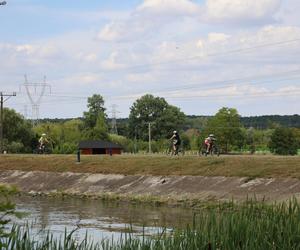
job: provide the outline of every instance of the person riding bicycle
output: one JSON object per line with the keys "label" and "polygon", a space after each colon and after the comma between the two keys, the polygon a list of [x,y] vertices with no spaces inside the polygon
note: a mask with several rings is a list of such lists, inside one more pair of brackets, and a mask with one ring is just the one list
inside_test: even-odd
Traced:
{"label": "person riding bicycle", "polygon": [[214,142],[216,141],[216,139],[214,135],[215,134],[211,134],[206,138],[205,139],[204,143],[206,147],[206,153],[208,154],[210,151]]}
{"label": "person riding bicycle", "polygon": [[173,151],[175,152],[175,156],[178,152],[178,149],[181,143],[181,140],[179,135],[177,131],[175,131],[177,130],[173,131],[173,135],[170,139],[172,142]]}
{"label": "person riding bicycle", "polygon": [[45,148],[45,147],[49,142],[45,133],[43,133],[39,140],[39,149],[42,150]]}

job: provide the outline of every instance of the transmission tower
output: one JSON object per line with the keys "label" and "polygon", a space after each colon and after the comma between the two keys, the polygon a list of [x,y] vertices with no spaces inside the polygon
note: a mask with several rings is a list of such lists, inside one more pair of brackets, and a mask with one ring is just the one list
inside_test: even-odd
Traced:
{"label": "transmission tower", "polygon": [[51,93],[51,87],[50,85],[46,83],[46,78],[44,75],[44,81],[42,82],[33,83],[29,83],[26,74],[25,77],[25,81],[23,85],[24,86],[28,97],[31,104],[32,110],[32,121],[35,125],[38,122],[39,118],[39,109],[41,102],[42,98],[45,94],[47,89],[49,90],[49,93]]}
{"label": "transmission tower", "polygon": [[117,106],[118,105],[114,104],[110,107],[113,109],[109,112],[112,114],[111,121],[111,133],[114,134],[118,134],[117,125],[117,113],[121,113],[117,111]]}

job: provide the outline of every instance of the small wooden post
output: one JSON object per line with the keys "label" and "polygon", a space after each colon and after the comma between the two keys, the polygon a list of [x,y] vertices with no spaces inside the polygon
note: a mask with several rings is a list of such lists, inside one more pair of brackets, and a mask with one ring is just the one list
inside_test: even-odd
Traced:
{"label": "small wooden post", "polygon": [[77,163],[80,163],[81,159],[80,158],[80,150],[78,150],[77,153]]}

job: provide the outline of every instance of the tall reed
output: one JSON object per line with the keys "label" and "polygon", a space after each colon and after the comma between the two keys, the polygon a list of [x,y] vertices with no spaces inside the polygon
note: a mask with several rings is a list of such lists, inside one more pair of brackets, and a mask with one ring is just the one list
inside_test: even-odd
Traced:
{"label": "tall reed", "polygon": [[164,231],[152,236],[147,236],[135,237],[133,234],[127,233],[117,240],[103,240],[98,243],[90,242],[87,234],[83,242],[77,242],[73,237],[74,231],[68,234],[65,232],[63,239],[54,239],[51,233],[46,234],[45,238],[38,240],[34,239],[30,234],[30,227],[24,228],[14,226],[12,229],[12,236],[8,239],[4,239],[6,244],[6,249],[38,250],[43,249],[60,250],[64,249],[93,250],[100,249],[107,250],[158,249],[170,249],[174,250],[185,249],[191,250],[196,249],[256,249],[300,249],[300,214],[299,203],[295,200],[291,200],[290,202],[270,205],[253,201],[248,201],[242,204],[237,205],[232,202],[218,205],[218,206],[202,210],[194,216],[193,222],[184,229],[176,229],[172,232]]}

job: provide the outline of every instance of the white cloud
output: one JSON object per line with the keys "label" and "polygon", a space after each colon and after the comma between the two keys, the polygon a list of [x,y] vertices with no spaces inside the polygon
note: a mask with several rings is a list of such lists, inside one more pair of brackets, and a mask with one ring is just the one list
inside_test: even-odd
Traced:
{"label": "white cloud", "polygon": [[102,61],[101,66],[103,69],[110,70],[115,70],[120,69],[124,67],[124,65],[122,65],[122,64],[118,62],[117,58],[119,57],[119,53],[117,51],[113,51],[115,52],[112,52],[106,60]]}
{"label": "white cloud", "polygon": [[127,19],[119,20],[114,20],[104,26],[100,31],[97,36],[99,40],[108,41],[120,42],[128,41],[146,39],[154,35],[157,36],[160,31],[165,27],[180,22],[183,18],[188,17],[198,18],[200,15],[200,8],[198,4],[196,4],[189,0],[145,0],[142,4],[136,7],[136,9],[131,12]]}
{"label": "white cloud", "polygon": [[205,14],[208,21],[217,22],[233,22],[239,24],[242,22],[253,22],[257,21],[270,20],[279,9],[282,0],[207,0],[205,6]]}
{"label": "white cloud", "polygon": [[300,1],[294,0],[283,0],[282,3],[281,7],[279,11],[276,15],[276,19],[281,23],[284,25],[286,25],[291,26],[291,25],[295,26],[299,26],[300,24],[300,20],[299,16],[300,10]]}
{"label": "white cloud", "polygon": [[162,15],[160,14],[167,15],[177,16],[180,15],[191,15],[198,14],[199,12],[199,6],[191,1],[189,0],[145,0],[141,5],[136,8],[137,12],[141,12],[144,14],[146,13],[156,15]]}
{"label": "white cloud", "polygon": [[229,35],[222,33],[216,33],[212,32],[214,33],[209,33],[208,36],[208,42],[213,42],[211,43],[218,42],[223,42],[227,40],[229,37],[230,39],[230,35]]}

